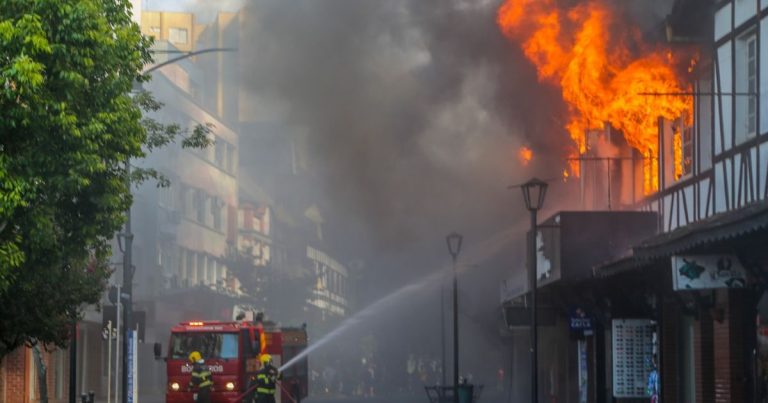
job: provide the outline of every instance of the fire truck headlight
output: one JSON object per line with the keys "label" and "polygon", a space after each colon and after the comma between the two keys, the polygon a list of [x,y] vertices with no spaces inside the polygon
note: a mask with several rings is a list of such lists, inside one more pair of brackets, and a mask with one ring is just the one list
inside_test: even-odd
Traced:
{"label": "fire truck headlight", "polygon": [[227,382],[225,386],[227,391],[233,391],[235,388],[235,384],[232,382]]}
{"label": "fire truck headlight", "polygon": [[174,391],[179,391],[180,387],[180,386],[177,382],[173,382],[170,384],[170,388]]}

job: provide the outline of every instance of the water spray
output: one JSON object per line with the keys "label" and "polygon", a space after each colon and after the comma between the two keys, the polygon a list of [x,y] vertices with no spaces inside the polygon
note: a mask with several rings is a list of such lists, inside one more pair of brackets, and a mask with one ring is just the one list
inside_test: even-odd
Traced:
{"label": "water spray", "polygon": [[[374,317],[383,310],[400,301],[404,298],[432,285],[440,284],[442,278],[453,273],[446,267],[432,274],[426,276],[415,282],[406,285],[383,297],[346,319],[335,329],[313,343],[300,353],[279,367],[278,371],[282,372],[292,366],[329,342],[369,318]],[[494,235],[468,250],[467,254],[470,259],[477,261],[497,252],[502,247],[507,244],[515,232],[511,230],[507,230]],[[477,265],[459,266],[458,272],[462,273],[470,269],[480,267]]]}

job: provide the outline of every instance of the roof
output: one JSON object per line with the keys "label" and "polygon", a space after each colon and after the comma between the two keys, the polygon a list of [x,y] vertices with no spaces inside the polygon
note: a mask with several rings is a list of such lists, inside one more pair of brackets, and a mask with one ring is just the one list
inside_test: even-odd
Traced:
{"label": "roof", "polygon": [[717,214],[700,221],[679,228],[673,231],[657,235],[647,239],[632,249],[632,255],[601,265],[593,270],[595,276],[605,276],[619,273],[647,266],[658,260],[699,248],[715,245],[721,242],[737,239],[764,230],[768,228],[768,201],[760,201],[739,209]]}
{"label": "roof", "polygon": [[679,228],[673,231],[655,236],[643,242],[634,248],[634,254],[639,257],[649,259],[669,256],[698,247],[741,237],[768,228],[768,202],[761,201],[739,209],[714,215],[706,219]]}

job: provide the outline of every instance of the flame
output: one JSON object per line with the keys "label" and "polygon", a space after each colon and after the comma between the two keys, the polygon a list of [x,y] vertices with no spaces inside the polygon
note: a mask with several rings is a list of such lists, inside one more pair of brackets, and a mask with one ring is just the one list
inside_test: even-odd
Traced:
{"label": "flame", "polygon": [[[497,23],[507,37],[520,43],[524,54],[536,66],[539,80],[559,86],[569,109],[569,120],[565,127],[574,143],[578,156],[587,153],[586,131],[602,127],[607,123],[622,131],[627,142],[643,156],[644,192],[648,194],[658,190],[658,117],[675,120],[685,111],[692,109],[692,98],[672,94],[683,92],[684,86],[678,79],[670,63],[675,58],[670,50],[651,49],[638,43],[639,34],[623,25],[618,29],[610,30],[612,24],[622,23],[615,20],[613,11],[604,1],[592,0],[567,9],[558,8],[554,0],[506,0],[498,10]],[[578,162],[570,161],[571,173],[578,176]],[[629,48],[640,48],[640,52],[632,52]]]}
{"label": "flame", "polygon": [[525,146],[524,146],[520,148],[518,152],[518,156],[520,161],[523,166],[527,166],[529,164],[533,157],[533,151],[529,148]]}
{"label": "flame", "polygon": [[683,153],[682,134],[680,130],[676,127],[673,132],[673,172],[675,180],[679,180],[683,175],[683,166],[684,162]]}

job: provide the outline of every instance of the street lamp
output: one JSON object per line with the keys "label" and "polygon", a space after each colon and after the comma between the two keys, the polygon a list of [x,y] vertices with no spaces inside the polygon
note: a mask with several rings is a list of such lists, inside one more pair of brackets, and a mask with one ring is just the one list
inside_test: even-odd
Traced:
{"label": "street lamp", "polygon": [[548,184],[540,179],[534,178],[521,185],[526,208],[531,212],[531,231],[529,237],[529,241],[531,250],[529,264],[529,281],[531,294],[531,333],[530,338],[532,382],[531,381],[532,393],[532,402],[538,403],[538,385],[537,338],[537,307],[536,302],[537,280],[537,211],[542,208],[546,194]]}
{"label": "street lamp", "polygon": [[459,383],[459,348],[458,335],[458,299],[456,262],[461,249],[463,237],[459,234],[454,232],[445,237],[449,252],[452,258],[453,268],[453,353],[454,357],[453,364],[454,364],[453,375],[454,403],[459,403],[458,389]]}

